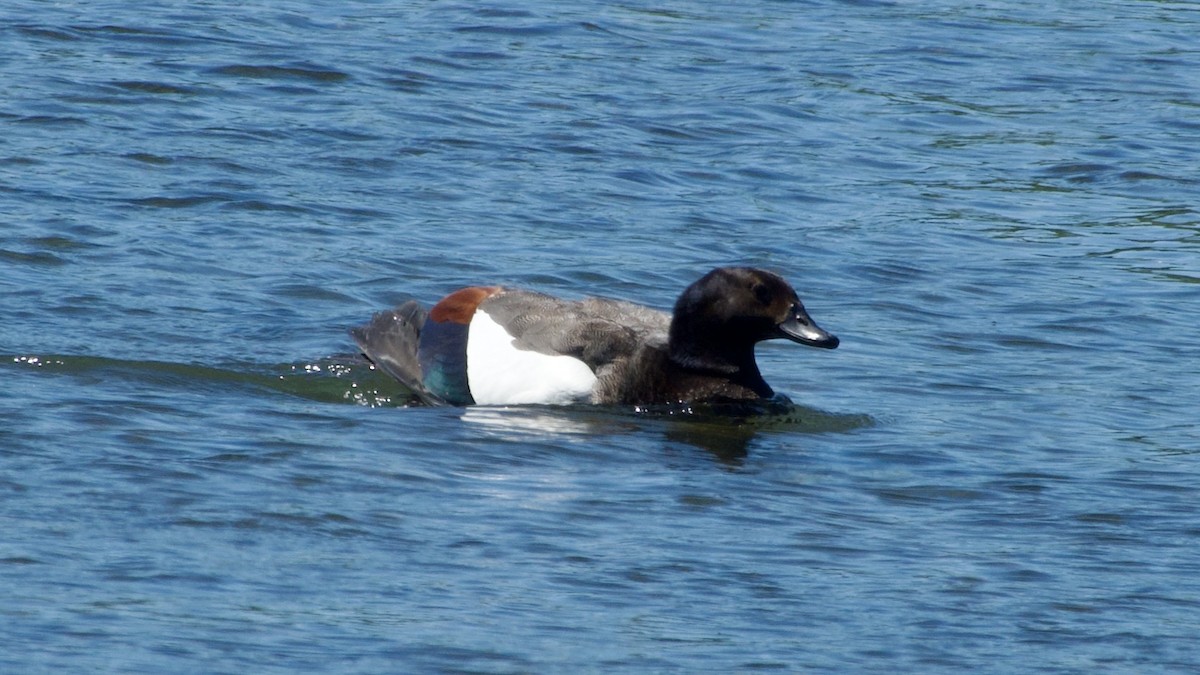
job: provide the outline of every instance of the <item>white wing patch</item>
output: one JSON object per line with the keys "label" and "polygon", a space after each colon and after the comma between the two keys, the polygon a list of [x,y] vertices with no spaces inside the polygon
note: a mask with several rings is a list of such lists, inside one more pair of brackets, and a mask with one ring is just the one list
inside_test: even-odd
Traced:
{"label": "white wing patch", "polygon": [[537,404],[565,404],[588,398],[597,379],[591,370],[582,360],[566,355],[549,355],[516,347],[512,336],[483,310],[477,310],[471,320],[466,348],[468,385],[475,402],[480,405]]}

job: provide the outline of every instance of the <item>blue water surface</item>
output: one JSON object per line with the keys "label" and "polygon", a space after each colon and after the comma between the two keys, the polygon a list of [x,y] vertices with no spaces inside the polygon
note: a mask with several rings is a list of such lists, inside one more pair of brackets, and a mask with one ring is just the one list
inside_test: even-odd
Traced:
{"label": "blue water surface", "polygon": [[[1193,672],[1200,667],[1200,335],[1200,6],[1185,2],[639,2],[54,3],[17,1],[0,8],[0,670],[7,672],[1022,672]],[[781,413],[725,417],[589,408],[405,409],[399,389],[356,357],[347,329],[410,296],[428,303],[465,284],[512,284],[570,297],[601,294],[668,308],[687,283],[723,263],[769,267],[795,283],[814,319],[843,339],[836,352],[772,343],[758,349],[765,378],[797,405]]]}

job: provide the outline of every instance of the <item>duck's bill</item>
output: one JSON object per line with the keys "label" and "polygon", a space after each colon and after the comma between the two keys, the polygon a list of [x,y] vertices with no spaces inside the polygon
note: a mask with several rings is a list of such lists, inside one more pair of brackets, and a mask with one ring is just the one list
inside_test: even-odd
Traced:
{"label": "duck's bill", "polygon": [[797,305],[789,318],[778,325],[780,336],[798,343],[821,348],[832,349],[836,348],[840,342],[839,338],[819,327],[808,315],[802,306]]}

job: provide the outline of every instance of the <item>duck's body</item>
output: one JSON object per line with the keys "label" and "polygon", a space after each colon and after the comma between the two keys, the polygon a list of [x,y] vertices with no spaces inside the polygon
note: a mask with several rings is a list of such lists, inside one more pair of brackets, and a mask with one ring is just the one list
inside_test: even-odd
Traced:
{"label": "duck's body", "polygon": [[358,345],[371,361],[406,385],[420,401],[432,405],[494,405],[542,403],[653,404],[767,398],[774,394],[757,369],[752,348],[761,340],[782,337],[814,346],[835,348],[839,340],[813,324],[791,287],[776,274],[749,268],[717,268],[686,289],[670,314],[628,302],[599,298],[569,301],[534,292],[500,287],[469,287],[448,295],[427,311],[414,301],[375,315],[370,324],[351,331]]}

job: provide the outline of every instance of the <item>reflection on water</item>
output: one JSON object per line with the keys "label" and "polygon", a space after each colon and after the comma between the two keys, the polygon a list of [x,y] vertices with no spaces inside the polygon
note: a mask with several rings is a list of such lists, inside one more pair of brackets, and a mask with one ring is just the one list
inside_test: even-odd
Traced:
{"label": "reflection on water", "polygon": [[[872,425],[874,421],[869,415],[834,413],[798,405],[782,394],[768,400],[648,406],[473,406],[462,409],[460,420],[513,441],[532,436],[544,437],[559,435],[606,435],[660,431],[665,438],[707,450],[722,461],[733,462],[745,457],[751,442],[761,434],[811,434],[844,432]],[[367,406],[406,407],[414,403],[409,391],[393,379],[380,373],[362,357],[348,355],[330,358],[299,366],[289,366],[275,387],[286,392],[319,400],[351,402]]]}
{"label": "reflection on water", "polygon": [[567,435],[589,435],[599,433],[617,433],[630,430],[609,419],[595,415],[573,415],[557,408],[542,406],[514,407],[495,407],[475,406],[462,409],[460,419],[467,424],[476,425],[487,431],[515,439],[532,435],[544,436]]}
{"label": "reflection on water", "polygon": [[666,440],[683,443],[708,451],[723,462],[736,463],[745,457],[753,439],[764,434],[811,434],[848,431],[870,425],[874,422],[868,415],[831,413],[795,405],[783,396],[769,401],[739,402],[643,407],[599,406],[581,405],[573,406],[471,407],[463,409],[461,420],[513,439],[531,435],[600,435],[660,433]]}

